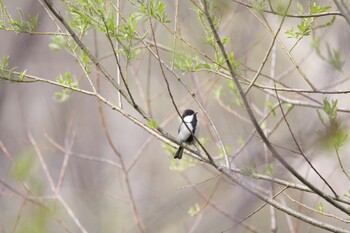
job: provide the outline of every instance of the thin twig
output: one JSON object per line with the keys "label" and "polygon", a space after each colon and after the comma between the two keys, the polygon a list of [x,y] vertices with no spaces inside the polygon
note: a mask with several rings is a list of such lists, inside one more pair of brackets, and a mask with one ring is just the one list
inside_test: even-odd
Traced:
{"label": "thin twig", "polygon": [[286,16],[287,13],[290,6],[290,4],[289,4],[284,13],[281,21],[278,28],[268,49],[262,62],[261,63],[259,68],[256,74],[253,79],[248,86],[244,93],[246,96],[249,91],[251,87],[252,87],[259,76],[271,52],[273,47],[274,47],[275,43],[275,42],[280,31],[285,20]]}
{"label": "thin twig", "polygon": [[[146,232],[145,228],[142,222],[140,215],[136,206],[136,204],[131,187],[129,179],[129,176],[122,156],[119,151],[115,146],[113,142],[109,132],[104,114],[102,108],[102,101],[99,99],[97,100],[98,104],[98,109],[99,115],[103,130],[109,144],[109,145],[114,153],[119,159],[124,178],[124,180],[127,190],[128,197],[130,201],[132,211],[135,223],[136,223],[139,232],[142,233]],[[96,89],[99,90],[100,80],[98,79],[97,78]]]}
{"label": "thin twig", "polygon": [[[227,218],[235,222],[241,222],[241,224],[246,230],[255,233],[259,233],[261,232],[248,224],[244,222],[243,221],[242,223],[240,218],[233,216],[229,213],[223,209],[215,203],[198,189],[197,186],[201,183],[192,184],[188,176],[184,175],[183,176],[189,184],[188,186],[182,188],[186,188],[190,187],[203,199],[204,199],[207,204],[205,205],[209,205],[212,207],[219,213],[220,213]],[[219,175],[212,178],[211,179],[219,177],[221,177],[221,175]],[[209,180],[207,180],[203,182],[207,182]]]}
{"label": "thin twig", "polygon": [[343,0],[334,0],[334,2],[337,6],[341,13],[339,14],[344,17],[349,25],[350,25],[350,11]]}
{"label": "thin twig", "polygon": [[[267,205],[269,203],[266,203],[262,205],[255,210],[251,213],[245,217],[239,222],[233,226],[228,229],[222,232],[227,232],[227,231],[235,229],[236,227],[240,225],[248,219],[254,215]],[[276,197],[287,189],[287,187],[285,187],[283,188],[272,197],[272,199],[276,198]]]}
{"label": "thin twig", "polygon": [[348,179],[350,182],[350,176],[346,171],[340,158],[339,154],[339,150],[337,149],[335,149],[337,157],[340,167],[341,167],[342,171]]}
{"label": "thin twig", "polygon": [[74,213],[71,208],[65,201],[57,191],[53,180],[46,163],[36,142],[30,132],[28,132],[28,136],[31,143],[35,150],[40,162],[42,169],[43,169],[47,179],[48,179],[51,190],[54,194],[57,200],[62,204],[69,215],[79,229],[82,233],[87,233],[87,231],[81,223]]}
{"label": "thin twig", "polygon": [[[109,165],[119,168],[121,168],[121,165],[118,163],[114,162],[114,161],[99,157],[94,157],[83,154],[77,153],[75,153],[71,151],[70,154],[70,156],[79,158],[84,159],[90,161],[100,162]],[[66,151],[64,147],[60,145],[55,141],[47,134],[45,134],[46,139],[57,149],[63,153],[67,152]]]}
{"label": "thin twig", "polygon": [[306,205],[296,200],[286,193],[283,194],[291,201],[304,208],[313,212],[313,213],[317,213],[324,216],[333,218],[334,219],[341,221],[341,222],[349,224],[350,222],[350,220],[348,219],[343,219],[336,216],[332,214],[317,210]]}
{"label": "thin twig", "polygon": [[[306,75],[301,69],[298,65],[297,63],[291,54],[285,46],[280,39],[276,38],[276,39],[282,48],[288,56],[290,60],[299,73],[302,77],[307,83],[314,91],[317,90],[317,89]],[[249,8],[249,9],[256,18],[265,26],[272,35],[274,35],[274,33],[270,27],[263,21]]]}
{"label": "thin twig", "polygon": [[[343,16],[340,12],[336,12],[336,11],[334,12],[324,12],[316,14],[309,14],[305,15],[295,14],[287,14],[286,17],[295,18],[312,18],[316,17],[333,16]],[[253,9],[254,9],[254,6],[251,5],[241,1],[237,0],[232,0],[232,1],[245,6],[246,7]],[[274,11],[270,10],[265,10],[264,8],[263,12],[264,12],[277,15],[282,16],[285,14]]]}
{"label": "thin twig", "polygon": [[[208,11],[207,2],[208,1],[204,0],[204,9],[206,17],[208,21],[213,34],[225,60],[230,72],[230,73],[242,99],[243,103],[250,118],[252,122],[258,133],[271,152],[273,156],[279,160],[281,164],[297,178],[303,183],[327,201],[340,210],[349,215],[350,215],[350,210],[327,196],[324,192],[320,190],[310,182],[307,180],[298,172],[277,152],[263,132],[262,128],[261,128],[256,119],[253,112],[240,84],[232,66],[229,59],[223,44],[213,23],[210,15]],[[288,2],[291,4],[291,1]]]}
{"label": "thin twig", "polygon": [[77,44],[80,47],[93,63],[101,72],[106,79],[120,92],[123,96],[143,118],[148,119],[149,119],[148,115],[135,103],[133,99],[130,99],[128,94],[130,94],[130,91],[127,95],[122,89],[111,77],[111,76],[103,66],[99,63],[98,59],[94,56],[92,54],[89,50],[83,43],[68,23],[62,16],[55,8],[50,0],[42,0],[45,4],[46,6],[55,16],[64,26]]}
{"label": "thin twig", "polygon": [[276,91],[276,96],[278,101],[280,104],[279,104],[282,115],[285,122],[291,135],[294,142],[297,147],[298,150],[305,160],[316,174],[318,175],[329,188],[333,193],[336,196],[334,197],[338,197],[339,196],[331,186],[325,179],[318,171],[313,165],[309,159],[307,158],[296,139],[296,138],[286,117],[282,106],[281,106],[281,102],[279,98],[278,94]]}
{"label": "thin twig", "polygon": [[71,154],[71,151],[73,147],[76,137],[76,132],[74,129],[71,136],[70,134],[70,130],[72,126],[73,121],[72,119],[69,123],[66,133],[65,142],[64,155],[64,159],[62,164],[60,174],[57,183],[56,188],[56,192],[60,192],[61,186],[62,186],[65,175],[65,174]]}
{"label": "thin twig", "polygon": [[[199,145],[203,151],[204,151],[208,158],[212,163],[213,159],[213,158],[202,144],[189,128],[187,124],[185,123],[183,117],[182,119],[181,114],[176,104],[170,88],[169,82],[166,77],[161,60],[160,58],[157,44],[151,18],[149,18],[149,21],[154,42],[156,51],[157,59],[159,63],[162,74],[162,76],[166,84],[168,93],[171,99],[171,101],[177,113],[180,117],[182,121],[188,130],[192,135],[195,140]],[[201,156],[200,154],[197,155]]]}

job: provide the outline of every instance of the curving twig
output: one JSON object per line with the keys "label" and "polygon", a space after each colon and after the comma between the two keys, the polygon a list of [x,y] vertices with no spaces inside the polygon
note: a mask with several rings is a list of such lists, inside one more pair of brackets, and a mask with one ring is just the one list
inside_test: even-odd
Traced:
{"label": "curving twig", "polygon": [[[230,73],[242,99],[243,103],[250,118],[253,124],[261,138],[268,148],[273,156],[289,171],[298,179],[312,190],[331,204],[335,207],[342,211],[350,216],[350,210],[346,207],[340,204],[332,199],[306,179],[293,168],[276,150],[265,135],[262,129],[258,123],[248,101],[246,97],[239,81],[230,62],[227,54],[223,44],[213,23],[207,7],[207,0],[203,0],[204,4],[204,9],[206,17],[208,21],[213,34],[225,60],[226,64],[229,69]],[[291,4],[291,1],[288,2]]]}

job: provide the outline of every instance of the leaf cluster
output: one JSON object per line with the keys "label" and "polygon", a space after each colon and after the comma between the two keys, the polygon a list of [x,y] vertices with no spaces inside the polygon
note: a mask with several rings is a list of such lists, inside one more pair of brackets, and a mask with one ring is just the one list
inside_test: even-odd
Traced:
{"label": "leaf cluster", "polygon": [[346,130],[344,126],[343,127],[337,118],[337,108],[338,100],[332,100],[331,102],[327,99],[329,98],[324,98],[323,101],[323,110],[326,115],[327,115],[328,119],[328,122],[324,121],[320,114],[318,114],[321,121],[325,128],[325,130],[321,131],[320,132],[321,137],[323,145],[326,147],[331,147],[335,149],[338,153],[339,150],[344,144],[347,139],[348,135]]}
{"label": "leaf cluster", "polygon": [[23,12],[20,8],[17,8],[17,10],[19,17],[18,17],[14,19],[12,18],[2,0],[0,0],[0,12],[1,16],[0,25],[0,30],[10,30],[14,31],[18,33],[25,32],[33,32],[37,29],[38,25],[38,16],[25,16]]}
{"label": "leaf cluster", "polygon": [[69,98],[73,92],[73,90],[71,89],[70,88],[76,88],[78,87],[78,82],[73,80],[70,73],[69,72],[65,72],[64,75],[59,74],[59,75],[57,78],[57,82],[60,84],[71,87],[69,88],[65,88],[67,87],[63,87],[61,91],[58,91],[54,93],[54,100],[56,100],[58,102],[63,102],[69,99]]}
{"label": "leaf cluster", "polygon": [[149,17],[155,19],[161,23],[169,23],[171,22],[168,18],[167,14],[165,12],[165,3],[160,0],[153,1],[149,1],[141,0],[143,1],[139,1],[139,7],[141,11],[144,15]]}
{"label": "leaf cluster", "polygon": [[0,74],[1,78],[8,80],[14,80],[14,71],[17,70],[17,67],[11,68],[8,67],[9,56],[5,56],[1,59],[0,64]]}
{"label": "leaf cluster", "polygon": [[345,62],[341,57],[341,51],[337,49],[331,48],[328,43],[326,43],[327,55],[328,56],[323,55],[321,51],[320,38],[318,37],[313,40],[312,47],[320,58],[325,61],[336,70],[341,71],[342,71]]}
{"label": "leaf cluster", "polygon": [[[313,17],[310,17],[306,18],[302,18],[300,23],[297,26],[297,30],[293,27],[285,32],[288,36],[290,38],[300,39],[303,37],[308,36],[311,34],[312,28],[312,22],[313,24],[315,18]],[[311,3],[309,0],[309,9],[306,13],[301,3],[298,0],[297,5],[299,15],[314,15],[326,12],[332,7],[330,6],[320,6],[316,4],[318,3]]]}
{"label": "leaf cluster", "polygon": [[20,72],[16,72],[18,69],[18,67],[13,67],[11,68],[8,66],[9,56],[4,56],[0,61],[0,79],[3,79],[9,81],[15,81],[13,82],[23,81],[26,76],[26,70]]}

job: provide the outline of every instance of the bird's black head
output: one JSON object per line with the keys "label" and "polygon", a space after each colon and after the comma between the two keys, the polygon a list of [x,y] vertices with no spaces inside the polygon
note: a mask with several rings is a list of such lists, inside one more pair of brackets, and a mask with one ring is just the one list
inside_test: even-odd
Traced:
{"label": "bird's black head", "polygon": [[185,118],[187,116],[198,114],[191,109],[187,109],[183,112],[182,117],[183,118]]}

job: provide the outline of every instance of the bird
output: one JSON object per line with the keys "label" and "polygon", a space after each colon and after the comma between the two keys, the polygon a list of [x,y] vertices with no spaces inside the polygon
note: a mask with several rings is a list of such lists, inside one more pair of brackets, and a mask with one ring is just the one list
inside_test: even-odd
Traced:
{"label": "bird", "polygon": [[198,112],[195,112],[191,109],[187,109],[183,112],[182,116],[182,120],[178,130],[178,134],[177,138],[180,145],[176,152],[174,156],[174,159],[181,159],[183,154],[184,148],[182,145],[184,143],[190,144],[194,144],[195,142],[193,135],[197,136],[199,132],[199,127],[197,117]]}

